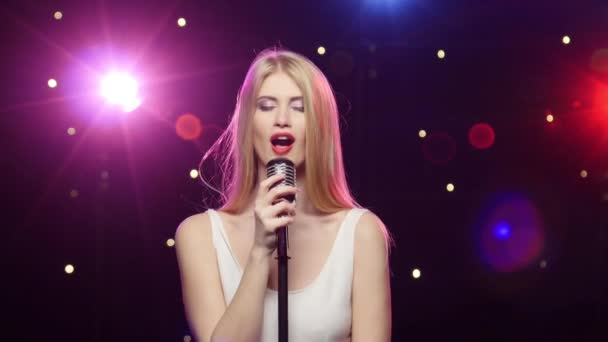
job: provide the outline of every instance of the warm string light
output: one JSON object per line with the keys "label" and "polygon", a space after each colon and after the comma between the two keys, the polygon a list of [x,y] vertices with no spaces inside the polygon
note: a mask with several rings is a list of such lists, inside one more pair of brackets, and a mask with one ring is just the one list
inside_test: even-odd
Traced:
{"label": "warm string light", "polygon": [[437,57],[440,59],[444,59],[446,56],[446,52],[444,50],[440,49],[437,53]]}
{"label": "warm string light", "polygon": [[185,27],[187,23],[185,18],[182,17],[177,20],[177,23],[179,27]]}
{"label": "warm string light", "polygon": [[421,272],[418,268],[414,268],[416,269],[413,269],[412,273],[412,277],[415,279],[419,279],[421,276]]}
{"label": "warm string light", "polygon": [[326,52],[326,51],[325,47],[321,46],[320,45],[317,49],[317,53],[320,55],[324,55]]}

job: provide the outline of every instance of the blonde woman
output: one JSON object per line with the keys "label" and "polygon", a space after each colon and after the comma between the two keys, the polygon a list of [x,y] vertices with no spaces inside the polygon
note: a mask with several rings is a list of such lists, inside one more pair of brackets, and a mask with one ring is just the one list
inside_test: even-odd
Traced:
{"label": "blonde woman", "polygon": [[[253,341],[276,342],[278,333],[277,304],[278,273],[275,228],[288,225],[289,229],[289,281],[289,342],[334,341],[381,342],[391,340],[391,311],[389,265],[389,250],[392,240],[382,221],[372,212],[361,207],[350,194],[343,165],[339,126],[339,114],[332,90],[324,74],[305,56],[282,49],[268,49],[259,54],[252,63],[239,92],[235,110],[228,128],[217,142],[224,142],[223,182],[221,207],[188,217],[178,226],[176,234],[176,249],[181,278],[184,307],[191,331],[197,341]],[[277,157],[289,158],[296,165],[296,187],[282,186],[269,189],[280,179],[280,174],[266,179],[266,163]],[[288,194],[297,194],[294,203],[276,200]]]}

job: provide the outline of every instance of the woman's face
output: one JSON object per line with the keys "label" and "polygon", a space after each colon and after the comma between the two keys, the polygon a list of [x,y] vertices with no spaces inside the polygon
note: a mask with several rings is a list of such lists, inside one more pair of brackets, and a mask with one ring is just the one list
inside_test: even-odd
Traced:
{"label": "woman's face", "polygon": [[254,149],[259,161],[265,165],[272,159],[282,157],[290,159],[298,169],[303,163],[305,155],[306,110],[300,89],[292,79],[285,73],[279,72],[270,75],[263,81],[256,102],[256,107],[253,119],[254,141]]}

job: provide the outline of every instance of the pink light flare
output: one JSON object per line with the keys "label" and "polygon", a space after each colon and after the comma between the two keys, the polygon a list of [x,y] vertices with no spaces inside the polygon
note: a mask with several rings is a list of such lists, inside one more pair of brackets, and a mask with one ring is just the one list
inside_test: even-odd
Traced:
{"label": "pink light flare", "polygon": [[104,97],[109,104],[120,107],[123,112],[131,112],[138,108],[141,105],[142,101],[139,95],[138,82],[129,74],[125,72],[114,71],[103,77],[101,81],[100,92],[101,96]]}

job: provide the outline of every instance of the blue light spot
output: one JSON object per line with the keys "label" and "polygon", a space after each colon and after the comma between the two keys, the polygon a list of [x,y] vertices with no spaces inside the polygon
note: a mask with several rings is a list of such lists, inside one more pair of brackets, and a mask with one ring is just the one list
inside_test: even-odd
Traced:
{"label": "blue light spot", "polygon": [[502,239],[506,239],[510,236],[511,230],[508,224],[506,223],[501,223],[497,225],[495,229],[495,234],[497,238]]}

